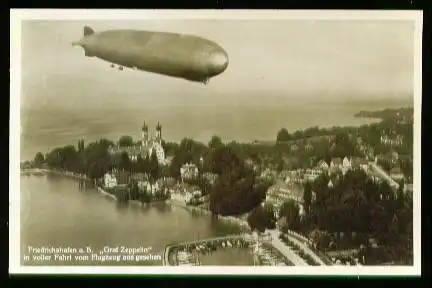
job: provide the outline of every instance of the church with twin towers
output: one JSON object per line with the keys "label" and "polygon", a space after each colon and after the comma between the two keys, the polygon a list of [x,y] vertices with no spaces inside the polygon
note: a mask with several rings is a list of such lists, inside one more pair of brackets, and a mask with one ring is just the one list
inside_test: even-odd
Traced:
{"label": "church with twin towers", "polygon": [[132,161],[137,161],[139,155],[143,158],[150,157],[154,153],[156,154],[159,164],[166,164],[166,160],[165,153],[164,149],[162,145],[162,125],[158,122],[156,126],[154,135],[149,135],[149,127],[145,121],[141,129],[141,140],[136,143],[135,145],[127,147],[122,147],[118,146],[111,149],[111,154],[120,154],[126,152],[131,160]]}

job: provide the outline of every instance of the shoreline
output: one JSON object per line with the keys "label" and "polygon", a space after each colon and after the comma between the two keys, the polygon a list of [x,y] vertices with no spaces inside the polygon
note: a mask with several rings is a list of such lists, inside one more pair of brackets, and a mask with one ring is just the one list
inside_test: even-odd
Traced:
{"label": "shoreline", "polygon": [[[169,205],[182,208],[191,212],[198,212],[205,215],[215,216],[219,220],[223,222],[227,222],[233,224],[237,226],[241,229],[245,229],[247,231],[251,231],[247,221],[236,217],[230,216],[213,215],[211,211],[207,209],[195,206],[187,205],[180,201],[173,199],[166,199],[168,200],[149,202],[151,203],[143,203],[137,200],[128,200],[127,203],[133,205],[142,207],[143,205],[163,202]],[[70,172],[57,171],[49,169],[41,168],[32,168],[28,169],[20,169],[20,175],[27,174],[32,175],[40,173],[44,174],[48,173],[73,179],[91,181],[87,177],[82,175]],[[117,201],[117,197],[98,186],[96,189],[100,194],[113,200]]]}
{"label": "shoreline", "polygon": [[[369,108],[366,110],[358,110],[356,109],[350,112],[352,119],[364,119],[366,123],[362,123],[342,124],[338,123],[322,125],[317,125],[313,123],[306,125],[302,125],[296,128],[294,127],[285,127],[291,131],[302,131],[316,126],[320,129],[328,129],[334,127],[357,128],[363,125],[376,124],[383,121],[383,117],[379,116],[372,117],[356,116],[360,113],[364,112],[371,113],[375,113],[380,111],[383,109],[387,109],[395,111],[401,109],[413,109],[412,104],[401,102],[397,107],[383,108],[389,105],[379,105],[380,108],[382,106],[381,110],[376,110],[375,105],[372,106],[375,108]],[[263,135],[256,138],[255,133],[254,136],[247,135],[239,138],[244,139],[238,142],[240,143],[245,144],[250,144],[259,141],[270,142],[274,141],[274,136],[266,136],[266,133],[263,133]],[[29,154],[28,157],[22,157],[24,155],[21,155],[21,160],[27,159],[27,161],[32,161],[36,152],[35,153]],[[181,137],[176,137],[168,140],[169,142],[180,143],[183,138]],[[201,138],[194,139],[199,142],[206,143],[210,140],[211,137],[207,139]],[[317,107],[323,106],[321,105],[323,104],[319,101],[315,103]],[[259,109],[257,110],[262,110],[262,107],[252,107],[252,110]],[[48,146],[43,148],[45,149],[52,150],[53,147]],[[277,129],[284,128],[280,125],[274,128]],[[90,141],[94,141],[99,137],[95,137]],[[33,109],[28,109],[27,112],[33,111]],[[118,109],[113,108],[113,111],[117,111]],[[57,107],[54,111],[58,111]],[[345,123],[345,121],[341,121],[341,123]],[[332,106],[338,102],[336,101]],[[37,108],[36,110],[40,112]]]}
{"label": "shoreline", "polygon": [[97,187],[97,191],[103,195],[108,197],[112,199],[117,201],[117,197],[114,195],[105,191],[103,188],[99,187]]}
{"label": "shoreline", "polygon": [[20,175],[25,175],[30,174],[28,175],[46,174],[46,173],[75,179],[80,180],[90,181],[92,180],[85,175],[77,173],[66,171],[57,171],[52,169],[44,168],[20,168]]}
{"label": "shoreline", "polygon": [[[144,203],[138,200],[129,200],[128,199],[127,204],[141,207],[145,205],[150,204],[150,205],[154,203],[166,202],[166,200],[162,200],[154,201],[148,203]],[[97,191],[103,195],[104,196],[106,196],[112,199],[117,201],[117,197],[114,195],[106,191],[101,187],[97,187]]]}
{"label": "shoreline", "polygon": [[187,205],[182,202],[178,200],[171,199],[167,199],[166,203],[173,206],[182,208],[191,212],[197,212],[197,211],[205,215],[208,215],[213,216],[217,219],[221,221],[226,222],[237,225],[240,229],[245,229],[248,231],[250,231],[249,225],[248,225],[247,221],[244,220],[236,217],[230,216],[213,215],[211,211],[200,207],[195,206]]}

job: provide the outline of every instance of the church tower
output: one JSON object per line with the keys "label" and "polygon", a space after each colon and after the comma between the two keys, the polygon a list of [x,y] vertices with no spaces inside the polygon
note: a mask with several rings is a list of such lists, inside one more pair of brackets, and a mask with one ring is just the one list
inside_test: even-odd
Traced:
{"label": "church tower", "polygon": [[148,142],[149,138],[148,140],[148,127],[144,121],[144,123],[142,129],[142,147],[147,146]]}
{"label": "church tower", "polygon": [[158,121],[156,128],[156,141],[160,144],[162,144],[162,128],[160,123]]}

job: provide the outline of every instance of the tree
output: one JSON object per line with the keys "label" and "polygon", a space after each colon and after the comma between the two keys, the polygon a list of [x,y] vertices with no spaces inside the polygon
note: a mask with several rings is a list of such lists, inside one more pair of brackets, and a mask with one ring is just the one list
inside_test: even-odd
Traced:
{"label": "tree", "polygon": [[309,217],[311,213],[310,212],[311,203],[312,197],[312,187],[310,182],[306,182],[304,186],[303,200],[303,204],[306,215]]}
{"label": "tree", "polygon": [[158,160],[157,156],[155,152],[153,152],[150,157],[149,170],[150,176],[153,181],[156,181],[159,177],[160,173],[160,169]]}
{"label": "tree", "polygon": [[162,140],[162,146],[167,156],[170,155],[170,156],[174,156],[176,152],[179,147],[180,146],[176,143],[170,142],[166,142]]}
{"label": "tree", "polygon": [[282,128],[282,130],[281,128],[277,134],[277,137],[276,142],[284,142],[290,140],[291,137],[286,128]]}
{"label": "tree", "polygon": [[113,145],[115,144],[111,141],[103,138],[99,140],[98,143],[101,146],[107,148],[115,146]]}
{"label": "tree", "polygon": [[247,221],[251,229],[252,230],[256,230],[262,233],[265,232],[267,221],[268,223],[268,213],[266,213],[261,205],[260,205],[253,209],[252,211],[249,215],[247,219]]}
{"label": "tree", "polygon": [[227,146],[221,146],[213,151],[212,156],[211,162],[212,172],[220,175],[226,171],[233,171],[237,169],[239,170],[242,169],[243,163],[239,158],[237,154],[233,150],[233,149]]}
{"label": "tree", "polygon": [[128,152],[123,152],[120,157],[119,168],[130,172],[132,167],[132,164],[130,159],[127,153]]}
{"label": "tree", "polygon": [[81,158],[84,163],[83,164],[84,169],[88,174],[91,168],[92,172],[93,170],[92,175],[96,175],[95,178],[99,178],[103,176],[103,174],[107,171],[112,168],[113,164],[113,159],[108,151],[109,145],[109,141],[103,139],[96,142],[90,143],[85,149],[83,154]]}
{"label": "tree", "polygon": [[295,201],[290,199],[290,200],[285,201],[282,205],[280,210],[279,217],[285,217],[286,219],[286,228],[291,229],[296,229],[298,225],[300,219],[299,214],[299,207]]}
{"label": "tree", "polygon": [[220,137],[216,135],[214,135],[211,139],[208,144],[208,147],[211,149],[216,149],[224,145],[223,144],[223,143]]}
{"label": "tree", "polygon": [[43,154],[40,152],[38,152],[35,157],[33,163],[35,167],[41,167],[41,166],[43,163],[45,159]]}
{"label": "tree", "polygon": [[150,192],[148,192],[145,188],[144,191],[141,192],[139,196],[140,201],[144,203],[148,203],[150,202],[152,197],[151,196]]}
{"label": "tree", "polygon": [[209,204],[210,209],[214,214],[225,215],[241,215],[250,211],[261,203],[265,198],[268,184],[264,182],[259,182],[251,168],[247,167],[229,147],[224,146],[215,150],[213,157],[213,171],[219,175],[210,191]]}
{"label": "tree", "polygon": [[148,173],[149,171],[149,161],[148,157],[142,158],[141,155],[138,155],[137,160],[135,165],[136,167],[136,171],[140,173]]}
{"label": "tree", "polygon": [[266,228],[271,229],[275,229],[276,227],[276,221],[275,212],[273,206],[268,204],[265,204],[264,206],[264,210],[266,214],[267,215],[265,224]]}
{"label": "tree", "polygon": [[139,189],[138,185],[136,181],[133,181],[129,184],[130,188],[130,194],[131,200],[139,200],[140,196],[139,193]]}
{"label": "tree", "polygon": [[205,145],[199,142],[195,141],[191,139],[185,138],[181,142],[176,150],[173,158],[171,162],[169,170],[172,177],[178,178],[180,174],[180,169],[183,164],[188,163],[198,163],[201,156],[205,154],[208,149]]}
{"label": "tree", "polygon": [[120,147],[126,147],[133,146],[133,138],[130,136],[125,135],[125,136],[120,137],[119,142],[118,142]]}

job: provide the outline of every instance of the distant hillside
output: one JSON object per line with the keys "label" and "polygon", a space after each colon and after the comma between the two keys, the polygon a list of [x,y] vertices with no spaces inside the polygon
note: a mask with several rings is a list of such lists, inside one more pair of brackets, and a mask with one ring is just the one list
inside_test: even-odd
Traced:
{"label": "distant hillside", "polygon": [[361,111],[357,113],[354,115],[355,117],[370,118],[377,118],[383,120],[384,120],[397,117],[401,117],[405,116],[409,117],[413,115],[413,108],[399,108],[397,109],[387,109],[375,111]]}

